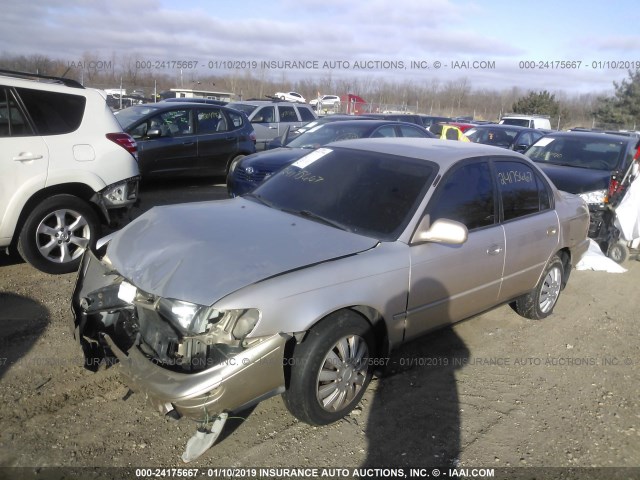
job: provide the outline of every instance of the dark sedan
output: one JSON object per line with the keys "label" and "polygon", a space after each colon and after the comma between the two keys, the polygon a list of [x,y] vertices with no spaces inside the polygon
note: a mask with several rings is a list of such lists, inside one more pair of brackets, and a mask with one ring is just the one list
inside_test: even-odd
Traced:
{"label": "dark sedan", "polygon": [[160,103],[132,106],[117,113],[116,117],[123,129],[135,139],[138,146],[139,167],[142,177],[170,175],[226,175],[229,167],[233,161],[256,151],[255,145],[256,137],[253,127],[244,113],[226,107],[192,102],[160,102]]}
{"label": "dark sedan", "polygon": [[591,132],[558,132],[547,135],[539,140],[527,150],[525,155],[538,164],[559,189],[581,196],[589,205],[591,220],[589,234],[600,246],[602,251],[618,262],[623,260],[620,250],[616,247],[619,233],[614,225],[615,215],[615,207],[624,192],[629,177],[624,175],[629,171],[640,146],[639,138]]}
{"label": "dark sedan", "polygon": [[423,128],[413,124],[388,120],[346,120],[321,124],[312,128],[291,140],[285,147],[268,150],[246,157],[231,165],[227,179],[227,185],[230,196],[238,196],[251,191],[264,180],[283,167],[292,163],[313,150],[332,142],[343,140],[362,138],[403,137],[434,138],[434,135]]}
{"label": "dark sedan", "polygon": [[477,125],[465,131],[465,134],[472,143],[479,143],[506,148],[517,151],[523,152],[548,132],[547,131],[536,129],[507,125],[488,124],[486,125]]}
{"label": "dark sedan", "polygon": [[[362,115],[336,114],[330,114],[318,118],[300,127],[291,130],[289,138],[290,139],[297,135],[301,134],[310,129],[316,126],[337,121],[354,120],[363,120],[372,119],[373,117]],[[269,148],[276,148],[283,145],[281,144],[273,147],[274,141],[266,147]],[[277,138],[275,141],[280,141]]]}

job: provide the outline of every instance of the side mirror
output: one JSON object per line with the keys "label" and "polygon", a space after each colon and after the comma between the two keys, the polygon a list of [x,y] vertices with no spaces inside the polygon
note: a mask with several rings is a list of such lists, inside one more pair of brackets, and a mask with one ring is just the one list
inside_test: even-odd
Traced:
{"label": "side mirror", "polygon": [[162,136],[161,130],[159,129],[152,129],[148,131],[147,130],[146,136],[149,138],[158,138]]}
{"label": "side mirror", "polygon": [[427,242],[442,243],[454,245],[459,245],[465,243],[468,237],[468,230],[466,226],[459,222],[446,219],[438,219],[429,226],[430,220],[427,214],[421,221],[411,240],[411,244]]}
{"label": "side mirror", "polygon": [[530,145],[523,144],[519,144],[521,145],[517,145],[514,149],[516,152],[520,152],[521,153],[527,150],[529,146]]}
{"label": "side mirror", "polygon": [[282,143],[280,137],[277,137],[273,139],[267,144],[267,149],[274,149],[282,147]]}

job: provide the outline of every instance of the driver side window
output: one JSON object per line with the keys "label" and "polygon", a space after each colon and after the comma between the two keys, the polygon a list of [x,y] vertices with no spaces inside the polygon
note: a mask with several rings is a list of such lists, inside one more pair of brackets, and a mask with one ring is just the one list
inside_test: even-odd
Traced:
{"label": "driver side window", "polygon": [[487,161],[477,161],[462,166],[447,174],[438,189],[435,198],[431,200],[427,212],[430,216],[431,223],[438,219],[444,218],[457,221],[465,225],[468,230],[489,226],[496,223],[494,183],[492,179],[490,166]]}

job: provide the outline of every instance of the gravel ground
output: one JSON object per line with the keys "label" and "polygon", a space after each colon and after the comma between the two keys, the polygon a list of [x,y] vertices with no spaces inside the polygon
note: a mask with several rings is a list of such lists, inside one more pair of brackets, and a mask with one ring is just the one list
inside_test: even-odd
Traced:
{"label": "gravel ground", "polygon": [[[415,341],[394,352],[384,376],[373,380],[358,408],[347,418],[327,427],[312,427],[299,422],[288,413],[279,397],[268,399],[243,416],[229,420],[217,444],[189,467],[382,467],[439,465],[457,467],[640,467],[640,340],[638,330],[640,262],[627,261],[628,273],[574,272],[552,316],[542,321],[525,320],[504,306]],[[130,395],[118,375],[118,366],[94,374],[81,367],[81,352],[71,336],[69,302],[76,275],[51,276],[37,271],[14,257],[0,256],[0,467],[183,467],[180,457],[188,439],[195,431],[195,425],[186,420],[175,421],[155,413],[140,395]],[[154,204],[224,198],[224,187],[204,182],[172,184],[152,184],[143,189],[143,210]],[[15,479],[22,470],[2,468],[0,476]],[[545,469],[537,478],[556,478],[557,472]],[[640,477],[640,468],[626,471],[629,479]]]}

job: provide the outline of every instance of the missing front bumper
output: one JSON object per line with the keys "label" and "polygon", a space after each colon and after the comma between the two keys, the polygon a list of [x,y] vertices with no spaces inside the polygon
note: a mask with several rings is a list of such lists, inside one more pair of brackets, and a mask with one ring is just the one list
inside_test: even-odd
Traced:
{"label": "missing front bumper", "polygon": [[268,397],[283,392],[285,388],[284,365],[285,347],[291,336],[283,333],[279,333],[259,339],[252,339],[250,346],[229,356],[222,361],[196,372],[182,372],[159,365],[139,348],[139,340],[131,340],[131,335],[118,335],[118,330],[111,321],[125,305],[114,293],[118,290],[110,288],[120,284],[123,278],[98,259],[92,252],[87,251],[82,261],[72,300],[74,338],[81,344],[85,355],[85,366],[94,371],[104,360],[110,365],[109,354],[119,359],[121,372],[130,388],[145,395],[149,402],[162,414],[173,412],[205,423],[224,411],[239,411]]}
{"label": "missing front bumper", "polygon": [[103,334],[103,338],[120,362],[121,371],[130,389],[144,394],[151,405],[164,415],[175,409],[181,415],[202,422],[209,421],[220,412],[240,410],[267,397],[284,391],[284,375],[283,362],[285,345],[291,337],[283,334],[277,334],[266,338],[261,342],[220,364],[201,372],[187,374],[168,370],[153,363],[134,346],[126,354],[119,349],[107,334]]}

